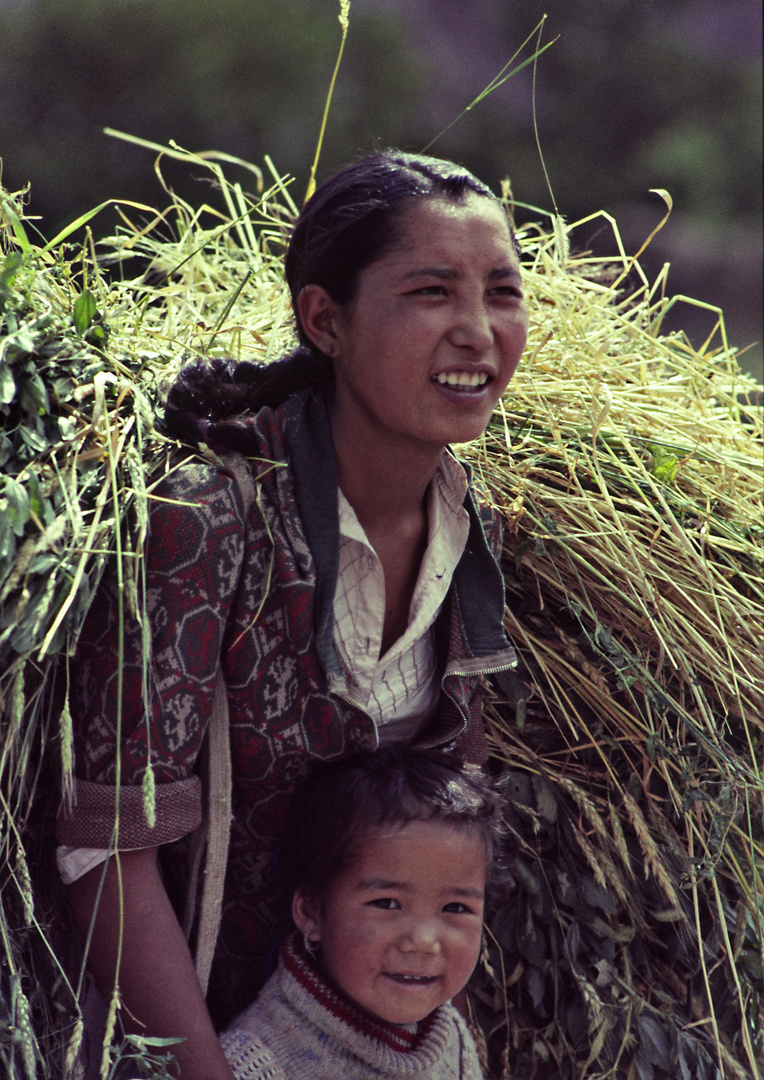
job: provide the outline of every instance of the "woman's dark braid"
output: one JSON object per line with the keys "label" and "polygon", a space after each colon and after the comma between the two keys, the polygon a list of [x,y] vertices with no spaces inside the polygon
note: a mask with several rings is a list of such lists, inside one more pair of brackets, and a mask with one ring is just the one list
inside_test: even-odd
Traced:
{"label": "woman's dark braid", "polygon": [[219,358],[194,361],[183,368],[169,392],[165,409],[165,427],[168,434],[192,446],[204,441],[214,449],[231,448],[246,453],[251,443],[248,418],[264,407],[277,408],[292,393],[305,389],[320,389],[328,385],[332,377],[331,363],[327,358],[301,347],[285,357],[270,364]]}

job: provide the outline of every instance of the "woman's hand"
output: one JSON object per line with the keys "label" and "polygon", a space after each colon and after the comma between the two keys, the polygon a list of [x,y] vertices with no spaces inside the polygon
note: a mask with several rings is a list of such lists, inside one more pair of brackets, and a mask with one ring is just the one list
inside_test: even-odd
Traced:
{"label": "woman's hand", "polygon": [[[122,914],[120,918],[120,895],[116,856],[109,859],[99,904],[87,964],[107,1002],[113,993],[121,920],[122,936],[119,988],[123,1007],[121,1015],[126,1028],[136,1033],[160,1037],[184,1037],[184,1041],[171,1048],[177,1060],[179,1080],[233,1080],[233,1075],[220,1046],[198,982],[190,952],[163,885],[157,866],[157,848],[122,853],[119,857],[122,883]],[[69,898],[82,941],[86,940],[104,865],[95,867],[67,888]]]}

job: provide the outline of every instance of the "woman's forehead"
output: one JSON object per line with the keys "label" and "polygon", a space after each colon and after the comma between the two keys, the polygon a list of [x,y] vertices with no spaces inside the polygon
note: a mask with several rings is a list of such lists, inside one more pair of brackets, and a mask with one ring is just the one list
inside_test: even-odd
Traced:
{"label": "woman's forehead", "polygon": [[406,200],[400,211],[400,223],[404,233],[416,232],[438,220],[445,222],[466,219],[487,220],[500,224],[509,237],[510,233],[508,216],[499,200],[469,192],[458,198],[451,198],[441,195],[434,195],[426,197]]}
{"label": "woman's forehead", "polygon": [[400,212],[396,241],[390,250],[409,255],[421,250],[431,252],[442,249],[444,254],[456,246],[477,247],[489,243],[499,250],[508,249],[516,257],[509,221],[505,211],[499,201],[470,193],[467,197],[458,200],[439,197],[411,200]]}

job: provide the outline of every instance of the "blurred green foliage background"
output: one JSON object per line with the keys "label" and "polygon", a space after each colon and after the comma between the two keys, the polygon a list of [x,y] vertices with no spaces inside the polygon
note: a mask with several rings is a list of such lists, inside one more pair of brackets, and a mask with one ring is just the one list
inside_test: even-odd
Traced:
{"label": "blurred green foliage background", "polygon": [[[663,204],[648,189],[664,187],[674,196],[675,212],[641,261],[652,276],[670,260],[669,288],[723,307],[733,344],[757,343],[740,362],[762,379],[761,8],[759,0],[425,0],[352,0],[348,42],[330,119],[318,178],[359,153],[390,144],[421,150],[477,96],[547,12],[544,41],[560,37],[538,62],[535,97],[541,145],[559,210],[571,222],[603,208],[616,216],[628,249],[634,252],[662,216]],[[80,212],[111,196],[161,203],[150,153],[103,135],[105,125],[162,143],[172,138],[190,150],[221,150],[259,164],[268,153],[280,171],[296,175],[295,199],[304,193],[340,32],[335,0],[0,0],[0,144],[4,185],[16,190],[31,181],[30,207],[48,236]],[[496,188],[508,175],[517,201],[552,209],[534,136],[532,71],[527,68],[467,114],[434,144],[433,152],[460,160]],[[169,162],[163,171],[178,191],[195,203],[215,200],[207,181],[193,179]],[[670,317],[699,343],[714,325],[712,314],[681,304]],[[613,251],[612,236],[601,220],[576,232],[574,246]],[[103,233],[114,226],[104,214],[94,223]]]}

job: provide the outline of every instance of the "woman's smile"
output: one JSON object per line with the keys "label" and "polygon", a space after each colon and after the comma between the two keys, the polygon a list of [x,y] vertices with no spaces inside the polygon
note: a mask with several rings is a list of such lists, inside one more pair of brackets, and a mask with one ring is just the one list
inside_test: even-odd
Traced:
{"label": "woman's smile", "polygon": [[481,435],[497,402],[518,365],[527,337],[527,314],[519,266],[505,214],[498,203],[473,194],[460,202],[432,198],[410,206],[402,214],[402,236],[399,243],[361,273],[356,298],[334,317],[336,398],[333,428],[339,446],[378,448],[380,454],[396,446],[439,452],[447,443],[468,441]]}
{"label": "woman's smile", "polygon": [[432,379],[442,386],[462,392],[466,391],[473,392],[480,390],[486,385],[490,378],[489,374],[485,372],[473,372],[462,371],[458,372],[442,372]]}

